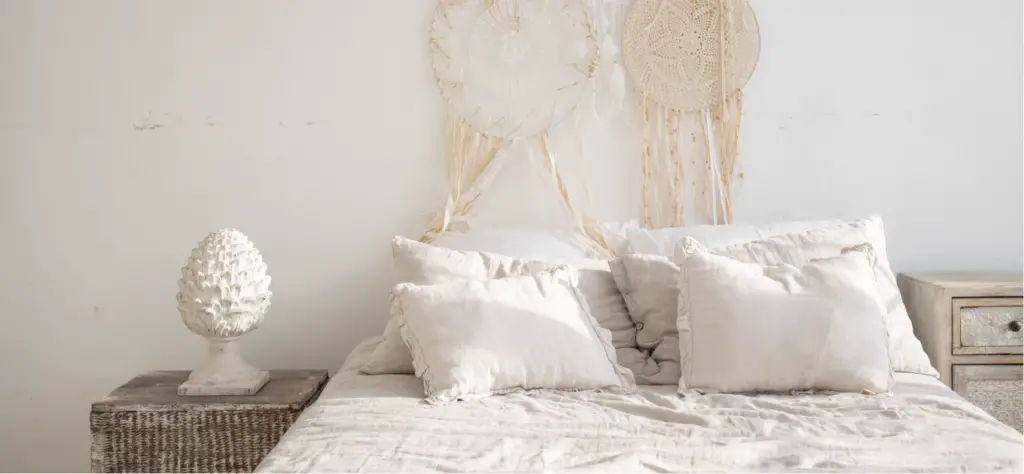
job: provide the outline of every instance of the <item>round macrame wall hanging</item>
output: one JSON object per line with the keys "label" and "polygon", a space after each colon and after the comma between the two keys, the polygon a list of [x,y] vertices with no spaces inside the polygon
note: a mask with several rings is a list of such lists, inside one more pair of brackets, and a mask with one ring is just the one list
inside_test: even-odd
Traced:
{"label": "round macrame wall hanging", "polygon": [[537,135],[569,116],[593,86],[591,82],[598,58],[598,49],[594,31],[581,0],[440,0],[434,21],[431,40],[434,68],[442,96],[453,119],[460,120],[477,132],[493,137],[512,139]]}
{"label": "round macrame wall hanging", "polygon": [[760,38],[758,25],[752,9],[746,0],[637,0],[631,5],[623,30],[622,45],[625,67],[638,90],[657,103],[681,111],[694,111],[705,109],[723,98],[723,86],[729,92],[743,87],[754,71],[760,53]]}
{"label": "round macrame wall hanging", "polygon": [[622,56],[625,69],[642,98],[644,142],[643,160],[644,186],[643,207],[644,225],[648,227],[685,225],[684,211],[688,197],[684,190],[690,182],[696,194],[702,195],[709,219],[715,224],[731,222],[733,177],[740,176],[738,149],[743,87],[752,75],[760,52],[760,34],[754,13],[746,0],[634,0],[629,9],[622,32]]}
{"label": "round macrame wall hanging", "polygon": [[458,222],[468,226],[468,217],[483,192],[512,153],[510,145],[517,143],[519,153],[535,148],[542,153],[544,166],[557,188],[571,219],[598,254],[610,254],[611,248],[594,220],[571,197],[565,181],[559,172],[550,143],[550,129],[575,114],[577,119],[581,103],[593,93],[599,57],[597,34],[583,0],[439,0],[430,38],[434,69],[442,97],[446,104],[444,152],[448,170],[448,196],[442,210],[436,214],[421,239],[428,243]]}

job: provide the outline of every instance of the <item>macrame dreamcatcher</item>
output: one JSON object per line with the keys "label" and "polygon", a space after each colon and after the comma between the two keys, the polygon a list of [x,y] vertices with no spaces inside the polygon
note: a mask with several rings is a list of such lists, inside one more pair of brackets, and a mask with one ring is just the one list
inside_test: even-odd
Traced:
{"label": "macrame dreamcatcher", "polygon": [[[756,65],[760,47],[759,29],[753,12],[746,0],[635,0],[630,7],[622,32],[622,55],[625,68],[642,97],[644,144],[642,169],[644,174],[643,219],[645,227],[684,226],[685,188],[688,180],[696,193],[699,174],[707,213],[715,224],[731,222],[733,178],[739,174],[738,140],[742,107],[742,88],[750,78]],[[703,174],[696,170],[703,163]]]}
{"label": "macrame dreamcatcher", "polygon": [[444,153],[448,168],[448,198],[443,210],[436,216],[421,240],[428,242],[449,229],[453,222],[465,220],[480,196],[512,154],[508,150],[517,144],[538,150],[575,224],[596,248],[606,253],[609,249],[597,222],[587,216],[573,201],[551,150],[550,129],[574,114],[583,100],[593,93],[593,80],[599,56],[596,34],[582,0],[439,0],[430,41],[438,84],[447,109],[444,144]]}

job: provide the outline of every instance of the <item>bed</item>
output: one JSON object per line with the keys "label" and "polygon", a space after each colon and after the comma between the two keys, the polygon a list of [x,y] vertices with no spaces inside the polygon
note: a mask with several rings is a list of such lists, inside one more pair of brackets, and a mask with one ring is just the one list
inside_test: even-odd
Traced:
{"label": "bed", "polygon": [[542,391],[490,397],[440,406],[424,404],[422,382],[412,375],[358,375],[358,369],[380,341],[379,337],[364,341],[355,348],[315,404],[310,405],[258,468],[256,472],[434,472],[641,471],[672,472],[803,471],[903,472],[1024,471],[1024,437],[955,394],[936,379],[922,375],[898,373],[893,396],[831,395],[748,396],[725,394],[680,398],[674,386],[641,386],[635,394]]}

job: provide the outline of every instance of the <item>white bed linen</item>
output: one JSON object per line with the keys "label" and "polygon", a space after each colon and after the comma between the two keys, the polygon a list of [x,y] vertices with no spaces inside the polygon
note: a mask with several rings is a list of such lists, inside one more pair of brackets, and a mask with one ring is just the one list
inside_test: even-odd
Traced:
{"label": "white bed linen", "polygon": [[675,394],[676,386],[643,386],[633,395],[587,392],[540,392],[485,398],[438,407],[424,403],[422,383],[412,375],[359,375],[355,373],[380,339],[376,337],[359,344],[316,402],[305,411],[258,468],[256,472],[335,472],[662,471],[802,471],[903,472],[1024,471],[1024,436],[973,406],[929,376],[897,373],[893,397],[850,394],[747,397],[722,393],[684,399]]}

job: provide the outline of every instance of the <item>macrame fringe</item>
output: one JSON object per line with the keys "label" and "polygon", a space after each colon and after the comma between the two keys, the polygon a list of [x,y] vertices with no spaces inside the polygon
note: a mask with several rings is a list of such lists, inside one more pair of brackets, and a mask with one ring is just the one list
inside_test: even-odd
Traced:
{"label": "macrame fringe", "polygon": [[[443,233],[449,231],[452,224],[466,219],[480,196],[504,164],[507,154],[503,149],[508,143],[504,140],[473,131],[465,122],[449,117],[445,122],[444,154],[448,172],[448,195],[443,209],[437,213],[419,240],[426,243],[432,242]],[[614,258],[615,250],[606,237],[601,224],[586,213],[575,203],[557,165],[554,154],[551,150],[549,134],[546,129],[538,135],[539,146],[544,155],[545,170],[549,173],[576,229],[586,238],[592,250],[603,257]],[[582,138],[578,137],[577,144],[583,161]],[[584,178],[584,194],[589,205],[589,192]],[[577,135],[583,131],[578,124]]]}
{"label": "macrame fringe", "polygon": [[[719,84],[720,98],[703,110],[684,112],[652,102],[645,94],[642,98],[643,144],[642,168],[643,181],[643,226],[650,228],[686,225],[685,203],[689,196],[682,149],[689,149],[690,184],[695,198],[703,201],[704,215],[715,224],[729,224],[733,218],[733,194],[737,178],[743,180],[739,151],[739,139],[743,100],[742,91],[736,86],[733,72],[734,52],[726,40],[725,32],[733,28],[734,0],[718,0],[719,13]],[[660,195],[668,198],[668,210],[658,200]],[[682,130],[683,123],[689,123],[692,129],[688,134]],[[704,172],[698,174],[696,170],[702,163]],[[691,14],[697,5],[694,0]],[[683,138],[689,134],[688,144]]]}
{"label": "macrame fringe", "polygon": [[419,240],[428,244],[448,230],[452,223],[466,218],[484,189],[499,169],[504,160],[495,160],[505,143],[503,139],[488,136],[471,130],[467,124],[450,116],[445,120],[443,151],[448,172],[448,195],[443,209],[437,213]]}
{"label": "macrame fringe", "polygon": [[650,105],[645,94],[642,99],[643,139],[644,139],[642,160],[643,188],[643,222],[644,226],[650,228],[654,227],[654,218],[652,215],[652,201],[651,197],[654,191],[653,188],[654,184],[651,172],[651,160],[650,113]]}

